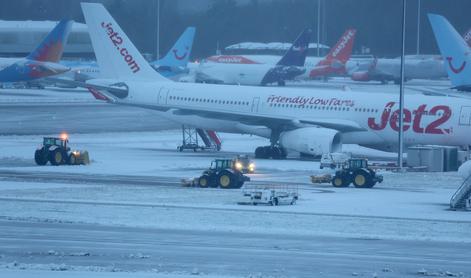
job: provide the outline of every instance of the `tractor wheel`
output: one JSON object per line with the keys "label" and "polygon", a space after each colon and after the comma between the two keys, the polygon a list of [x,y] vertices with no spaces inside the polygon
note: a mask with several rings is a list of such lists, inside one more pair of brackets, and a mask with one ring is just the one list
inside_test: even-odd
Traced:
{"label": "tractor wheel", "polygon": [[228,171],[224,171],[219,175],[218,179],[218,183],[220,187],[226,189],[235,187],[235,175]]}
{"label": "tractor wheel", "polygon": [[344,176],[336,175],[332,180],[332,185],[335,187],[339,188],[343,187],[347,187],[349,185],[349,181],[348,181],[346,176]]}
{"label": "tractor wheel", "polygon": [[68,164],[71,165],[77,165],[77,158],[75,154],[74,153],[70,153],[69,157],[68,158]]}
{"label": "tractor wheel", "polygon": [[42,166],[47,164],[48,160],[47,154],[43,149],[39,149],[35,151],[35,160],[36,164]]}
{"label": "tractor wheel", "polygon": [[59,148],[49,152],[49,159],[51,163],[51,165],[55,165],[55,166],[63,164],[65,161],[65,157],[61,149]]}
{"label": "tractor wheel", "polygon": [[208,175],[204,175],[200,177],[198,181],[198,186],[202,188],[205,188],[209,186],[210,182],[209,176]]}
{"label": "tractor wheel", "polygon": [[371,188],[372,186],[371,175],[367,172],[363,170],[360,170],[354,173],[353,183],[356,188]]}

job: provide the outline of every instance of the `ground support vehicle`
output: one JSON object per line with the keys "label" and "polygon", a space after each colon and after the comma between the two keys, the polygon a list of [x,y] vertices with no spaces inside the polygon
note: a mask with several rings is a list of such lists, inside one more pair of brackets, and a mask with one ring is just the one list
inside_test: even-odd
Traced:
{"label": "ground support vehicle", "polygon": [[212,162],[210,168],[204,171],[200,177],[192,179],[186,179],[182,180],[182,185],[187,186],[196,186],[204,188],[209,187],[218,187],[228,189],[241,188],[246,181],[250,181],[250,177],[246,176],[239,170],[235,169],[234,165],[234,161],[231,159],[217,159]]}
{"label": "ground support vehicle", "polygon": [[344,163],[349,159],[351,158],[351,154],[347,153],[326,153],[321,156],[320,163],[320,169],[327,168],[333,169],[340,168],[341,168]]}
{"label": "ground support vehicle", "polygon": [[245,174],[245,173],[249,173],[251,174],[255,172],[255,163],[251,161],[248,155],[237,155],[233,160],[233,165],[236,170],[240,171]]}
{"label": "ground support vehicle", "polygon": [[43,144],[36,149],[34,158],[37,165],[46,165],[49,161],[51,165],[85,165],[90,163],[88,151],[71,150],[68,144],[68,138],[65,136],[61,136],[60,138],[52,137],[43,137]]}
{"label": "ground support vehicle", "polygon": [[243,195],[250,198],[249,204],[257,205],[259,204],[263,204],[275,206],[280,205],[294,205],[298,199],[298,190],[297,186],[292,186],[284,185],[280,186],[276,185],[267,185],[265,186],[246,186],[243,191]]}
{"label": "ground support vehicle", "polygon": [[381,183],[383,180],[383,176],[376,174],[376,172],[368,166],[368,160],[363,158],[352,158],[347,161],[340,170],[337,170],[332,180],[332,185],[335,187],[348,187],[352,182],[356,188],[369,188],[373,187],[377,182]]}
{"label": "ground support vehicle", "polygon": [[332,182],[332,175],[328,174],[323,174],[325,175],[312,175],[310,176],[311,180],[311,182],[315,184],[330,183]]}

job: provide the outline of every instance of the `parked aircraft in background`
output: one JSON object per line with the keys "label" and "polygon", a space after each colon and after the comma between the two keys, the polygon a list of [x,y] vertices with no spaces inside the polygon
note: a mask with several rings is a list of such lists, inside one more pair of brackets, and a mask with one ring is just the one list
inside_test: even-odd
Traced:
{"label": "parked aircraft in background", "polygon": [[440,15],[430,14],[428,16],[439,48],[445,62],[445,68],[451,81],[453,87],[458,90],[471,92],[471,63],[470,50],[469,46],[466,42],[466,37],[463,39],[453,26],[449,22],[447,19]]}
{"label": "parked aircraft in background", "polygon": [[62,56],[63,50],[68,38],[73,21],[69,20],[61,20],[56,26],[46,37],[37,48],[30,53],[27,57],[18,59],[19,58],[0,58],[0,82],[4,83],[17,82],[26,82],[35,80],[46,77],[63,73],[69,70],[71,68],[58,64]]}
{"label": "parked aircraft in background", "polygon": [[291,80],[305,72],[304,64],[306,57],[311,34],[311,29],[305,29],[298,37],[284,56],[275,63],[271,64],[266,64],[254,62],[248,62],[248,59],[242,58],[243,62],[235,63],[224,63],[216,62],[210,58],[205,62],[201,63],[198,68],[196,75],[196,82],[224,84],[255,85],[260,85],[264,86],[269,84],[276,83],[280,86],[284,86],[286,80]]}
{"label": "parked aircraft in background", "polygon": [[[82,3],[82,7],[98,62],[104,74],[104,79],[89,80],[86,85],[111,102],[117,104],[140,107],[160,111],[160,115],[170,120],[199,128],[236,133],[247,133],[269,138],[272,145],[256,148],[255,155],[260,158],[282,158],[286,156],[286,149],[314,155],[339,151],[343,143],[357,144],[383,150],[395,150],[397,145],[398,120],[399,110],[396,94],[383,93],[380,97],[372,97],[371,93],[351,92],[314,89],[310,90],[285,88],[279,89],[256,87],[228,86],[171,82],[152,69],[112,17],[101,4],[89,3]],[[404,141],[406,146],[424,144],[464,146],[471,145],[471,112],[471,100],[465,98],[427,95],[417,93],[405,95]],[[120,38],[120,44],[113,43],[115,36]]]}
{"label": "parked aircraft in background", "polygon": [[[400,70],[401,62],[400,58],[395,58],[391,59],[385,58],[372,58],[369,64],[365,64],[360,68],[352,70],[350,74],[352,79],[356,81],[379,81],[384,84],[390,81],[394,81],[396,83],[400,83]],[[446,73],[443,66],[443,61],[439,56],[427,55],[415,55],[413,56],[406,56],[405,63],[405,80],[407,81],[413,79],[437,79],[446,78]]]}
{"label": "parked aircraft in background", "polygon": [[[153,68],[164,76],[176,81],[189,73],[189,70],[187,66],[191,53],[195,32],[195,27],[188,27],[179,38],[174,45],[162,59],[150,62]],[[71,68],[70,72],[61,75],[59,79],[70,81],[70,80],[82,82],[91,79],[100,78],[100,69],[95,61],[61,61],[62,64]],[[75,86],[69,82],[61,82],[58,78],[52,82],[58,86],[64,87],[65,86]]]}
{"label": "parked aircraft in background", "polygon": [[179,38],[171,49],[167,53],[162,59],[154,61],[150,63],[158,72],[164,76],[175,80],[180,77],[189,73],[189,70],[187,66],[190,58],[191,53],[196,29],[193,27],[187,27],[183,34]]}
{"label": "parked aircraft in background", "polygon": [[[345,75],[347,71],[346,69],[346,65],[351,55],[353,47],[356,31],[355,29],[349,29],[348,28],[336,44],[330,51],[326,57],[306,57],[304,65],[306,71],[302,74],[296,77],[296,79],[310,79],[326,77],[332,75]],[[218,55],[207,58],[208,61],[217,63],[238,64],[262,64],[275,65],[280,58],[280,56],[272,55]]]}

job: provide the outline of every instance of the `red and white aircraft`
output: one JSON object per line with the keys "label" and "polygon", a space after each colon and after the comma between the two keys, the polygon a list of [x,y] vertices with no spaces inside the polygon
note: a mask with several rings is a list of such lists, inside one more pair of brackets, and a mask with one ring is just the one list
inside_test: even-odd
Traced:
{"label": "red and white aircraft", "polygon": [[[347,29],[336,44],[325,57],[307,57],[304,66],[306,70],[304,73],[296,77],[296,79],[314,79],[322,77],[326,77],[332,75],[345,75],[347,71],[346,65],[350,58],[352,52],[356,31],[355,29]],[[248,65],[259,64],[264,64],[275,65],[280,58],[280,56],[272,55],[215,55],[207,58],[207,61],[216,63]]]}
{"label": "red and white aircraft", "polygon": [[[288,88],[229,86],[217,85],[179,83],[170,81],[153,70],[122,30],[101,4],[89,3],[82,3],[82,7],[98,62],[104,75],[104,79],[88,80],[87,86],[95,88],[101,94],[115,104],[134,106],[161,111],[160,115],[170,120],[200,128],[233,133],[248,133],[269,138],[272,145],[257,148],[256,155],[261,158],[281,158],[286,156],[286,149],[313,155],[339,151],[343,143],[352,143],[383,150],[394,150],[396,147],[398,127],[398,94],[378,94],[325,90],[315,89],[311,90]],[[407,94],[405,98],[404,132],[406,145],[429,144],[460,146],[471,145],[471,100],[466,98],[424,95],[420,94]]]}

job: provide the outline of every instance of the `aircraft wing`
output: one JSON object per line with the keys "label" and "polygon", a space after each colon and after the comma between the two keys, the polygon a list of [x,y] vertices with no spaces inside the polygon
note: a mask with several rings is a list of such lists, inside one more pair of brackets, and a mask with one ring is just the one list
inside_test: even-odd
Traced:
{"label": "aircraft wing", "polygon": [[48,78],[44,78],[45,81],[53,83],[61,83],[59,84],[69,85],[73,87],[77,87],[89,89],[92,88],[98,90],[102,90],[106,91],[115,96],[119,98],[125,97],[128,93],[128,89],[120,84],[116,83],[115,86],[111,85],[107,86],[108,85],[90,84],[85,82],[62,78],[50,77]]}
{"label": "aircraft wing", "polygon": [[[218,119],[232,121],[236,121],[248,125],[260,126],[261,125],[275,129],[290,130],[308,126],[317,126],[337,130],[341,132],[364,131],[367,130],[360,126],[355,122],[347,120],[331,119],[302,119],[273,115],[258,114],[254,115],[242,113],[234,112],[212,110],[212,111],[207,110],[179,108],[168,108],[176,115],[192,115],[212,119]],[[156,107],[157,111],[162,109]]]}

